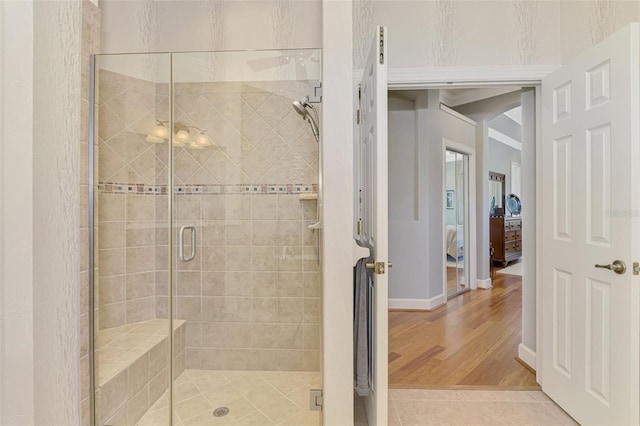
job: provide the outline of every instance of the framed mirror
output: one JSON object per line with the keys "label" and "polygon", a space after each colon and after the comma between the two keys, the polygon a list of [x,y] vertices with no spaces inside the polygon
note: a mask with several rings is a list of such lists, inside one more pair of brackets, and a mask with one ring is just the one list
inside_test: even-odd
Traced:
{"label": "framed mirror", "polygon": [[505,209],[505,175],[503,174],[489,171],[489,186],[490,208],[490,215],[495,216],[503,216]]}

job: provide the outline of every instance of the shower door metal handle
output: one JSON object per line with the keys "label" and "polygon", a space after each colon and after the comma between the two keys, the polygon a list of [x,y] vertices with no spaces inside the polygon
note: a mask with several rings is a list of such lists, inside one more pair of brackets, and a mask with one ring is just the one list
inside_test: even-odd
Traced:
{"label": "shower door metal handle", "polygon": [[[182,262],[189,262],[193,260],[196,256],[196,231],[195,226],[191,225],[185,225],[180,228],[179,233],[179,257]],[[185,258],[184,247],[184,234],[186,230],[191,230],[191,252],[189,256]]]}

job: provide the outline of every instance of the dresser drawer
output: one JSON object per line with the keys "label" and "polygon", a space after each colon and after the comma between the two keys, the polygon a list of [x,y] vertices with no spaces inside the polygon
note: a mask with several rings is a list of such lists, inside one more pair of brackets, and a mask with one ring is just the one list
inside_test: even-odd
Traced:
{"label": "dresser drawer", "polygon": [[518,234],[519,231],[506,231],[505,234],[505,242],[515,241],[519,239]]}
{"label": "dresser drawer", "polygon": [[[519,220],[515,221],[509,221],[508,224],[508,228],[510,231],[521,230],[521,221]],[[506,225],[505,228],[506,230]]]}
{"label": "dresser drawer", "polygon": [[516,247],[517,247],[517,243],[515,241],[513,242],[509,242],[505,244],[505,252],[508,253],[514,253],[518,251]]}

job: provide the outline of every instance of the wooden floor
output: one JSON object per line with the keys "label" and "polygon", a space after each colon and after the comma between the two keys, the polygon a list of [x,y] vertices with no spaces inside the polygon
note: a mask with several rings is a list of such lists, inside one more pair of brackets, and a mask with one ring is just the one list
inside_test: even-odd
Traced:
{"label": "wooden floor", "polygon": [[516,360],[518,346],[521,340],[521,277],[496,274],[493,279],[493,288],[489,290],[477,290],[464,293],[449,300],[446,305],[432,312],[420,311],[389,311],[389,386],[396,388],[472,388],[539,389],[534,374]]}

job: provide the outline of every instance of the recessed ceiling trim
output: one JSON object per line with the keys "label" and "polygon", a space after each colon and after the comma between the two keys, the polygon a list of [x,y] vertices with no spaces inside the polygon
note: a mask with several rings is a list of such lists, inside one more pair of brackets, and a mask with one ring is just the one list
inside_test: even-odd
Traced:
{"label": "recessed ceiling trim", "polygon": [[522,143],[508,136],[503,133],[498,131],[493,128],[489,127],[488,130],[488,137],[506,145],[517,150],[522,151]]}

